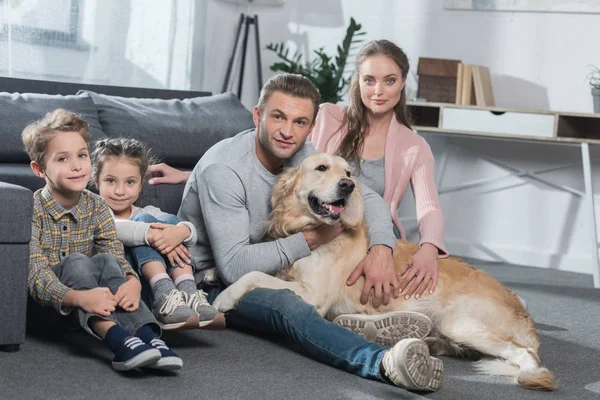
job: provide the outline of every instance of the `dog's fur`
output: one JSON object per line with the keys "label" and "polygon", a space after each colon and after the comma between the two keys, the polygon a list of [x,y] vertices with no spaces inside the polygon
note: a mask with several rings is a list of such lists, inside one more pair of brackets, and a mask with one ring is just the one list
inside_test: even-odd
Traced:
{"label": "dog's fur", "polygon": [[[320,153],[307,158],[300,167],[288,170],[281,175],[273,189],[271,218],[268,222],[268,235],[275,239],[315,228],[323,224],[334,224],[340,219],[345,229],[337,238],[313,250],[310,256],[300,259],[275,277],[259,272],[248,273],[218,296],[213,305],[221,311],[232,309],[244,294],[256,287],[291,290],[316,307],[319,313],[330,320],[341,314],[356,313],[373,314],[399,310],[417,311],[428,315],[434,323],[433,337],[425,338],[433,355],[487,356],[495,359],[477,363],[480,373],[510,376],[526,389],[555,390],[557,385],[552,374],[545,368],[540,367],[539,343],[533,320],[516,295],[487,274],[455,258],[439,259],[439,284],[433,294],[424,293],[420,299],[392,298],[389,304],[374,308],[369,301],[365,306],[359,302],[364,279],[351,286],[346,285],[346,279],[367,253],[368,247],[367,229],[363,220],[363,202],[359,189],[339,191],[340,182],[348,183],[349,165],[342,158]],[[398,272],[418,249],[417,245],[399,239],[394,252],[394,261]],[[332,209],[315,207],[315,198],[329,204],[344,197],[345,206],[338,216],[339,207],[333,209],[333,215],[326,215]]]}

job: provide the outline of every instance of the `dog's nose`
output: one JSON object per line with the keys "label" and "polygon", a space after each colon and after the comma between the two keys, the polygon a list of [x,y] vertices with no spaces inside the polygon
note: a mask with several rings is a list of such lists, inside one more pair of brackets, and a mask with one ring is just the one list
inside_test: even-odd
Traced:
{"label": "dog's nose", "polygon": [[350,193],[354,190],[355,186],[354,182],[350,179],[344,178],[345,179],[341,179],[338,183],[339,188],[345,192]]}

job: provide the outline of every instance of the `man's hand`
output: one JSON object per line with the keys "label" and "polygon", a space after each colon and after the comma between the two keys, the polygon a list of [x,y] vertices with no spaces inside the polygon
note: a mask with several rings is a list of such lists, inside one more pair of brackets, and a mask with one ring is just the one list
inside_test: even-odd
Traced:
{"label": "man's hand", "polygon": [[176,265],[181,268],[187,266],[191,267],[191,255],[189,251],[185,245],[181,244],[176,247],[170,252],[166,254],[167,257],[171,265]]}
{"label": "man's hand", "polygon": [[152,223],[149,229],[154,229],[157,231],[152,231],[148,237],[148,241],[152,246],[163,254],[167,254],[174,250],[178,246],[186,239],[190,236],[191,232],[189,227],[185,224],[175,225],[160,223]]}
{"label": "man's hand", "polygon": [[168,184],[173,184],[186,183],[191,173],[187,171],[181,171],[169,166],[169,165],[163,163],[159,163],[161,164],[149,165],[147,171],[146,176],[152,178],[148,180],[151,185],[167,183]]}
{"label": "man's hand", "polygon": [[106,317],[110,316],[113,311],[114,313],[117,303],[115,297],[111,292],[109,288],[103,287],[98,287],[93,289],[77,291],[77,301],[75,305],[80,308],[89,313],[96,314]]}
{"label": "man's hand", "polygon": [[366,257],[360,262],[348,279],[347,285],[351,286],[358,280],[361,275],[365,275],[365,281],[360,298],[361,304],[366,304],[368,300],[371,289],[374,289],[374,296],[372,300],[373,307],[377,307],[381,304],[387,305],[390,300],[390,296],[397,298],[400,285],[397,275],[392,253],[392,249],[384,245],[373,245]]}
{"label": "man's hand", "polygon": [[123,309],[128,312],[136,311],[139,307],[140,298],[141,294],[141,283],[135,276],[131,275],[127,275],[127,281],[120,286],[117,291],[115,295],[115,300],[119,307]]}
{"label": "man's hand", "polygon": [[[418,251],[412,255],[410,264],[406,266],[402,272],[403,279],[400,285],[401,292],[405,293],[405,299],[409,299],[416,291],[415,298],[419,298],[429,286],[429,293],[433,293],[438,283],[438,256],[439,252],[437,247],[429,243],[424,243]],[[404,290],[408,285],[408,290]]]}
{"label": "man's hand", "polygon": [[339,222],[333,225],[329,225],[325,224],[314,230],[302,232],[307,243],[311,251],[315,249],[321,245],[329,242],[339,235],[343,229],[341,222]]}

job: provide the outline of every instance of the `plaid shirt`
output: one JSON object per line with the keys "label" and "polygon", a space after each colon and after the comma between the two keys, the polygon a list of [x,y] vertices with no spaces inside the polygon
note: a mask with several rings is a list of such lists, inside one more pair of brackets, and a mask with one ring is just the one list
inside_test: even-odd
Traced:
{"label": "plaid shirt", "polygon": [[45,306],[52,306],[58,311],[65,315],[65,310],[61,308],[64,296],[70,288],[61,283],[52,270],[52,268],[70,254],[79,253],[90,256],[96,253],[110,253],[116,256],[121,266],[124,275],[131,274],[137,276],[132,268],[125,258],[122,244],[117,238],[114,221],[106,203],[101,197],[87,190],[83,191],[78,202],[72,210],[66,210],[54,200],[47,186],[35,192],[28,278],[28,284],[29,292],[35,301]]}

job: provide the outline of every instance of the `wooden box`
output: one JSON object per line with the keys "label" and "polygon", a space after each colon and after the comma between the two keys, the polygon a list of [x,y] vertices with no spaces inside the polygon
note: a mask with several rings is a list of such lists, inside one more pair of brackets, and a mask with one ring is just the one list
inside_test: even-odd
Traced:
{"label": "wooden box", "polygon": [[455,103],[456,97],[458,69],[458,64],[462,61],[458,60],[427,58],[420,57],[419,60],[417,73],[419,77],[418,90],[417,96],[431,102]]}

